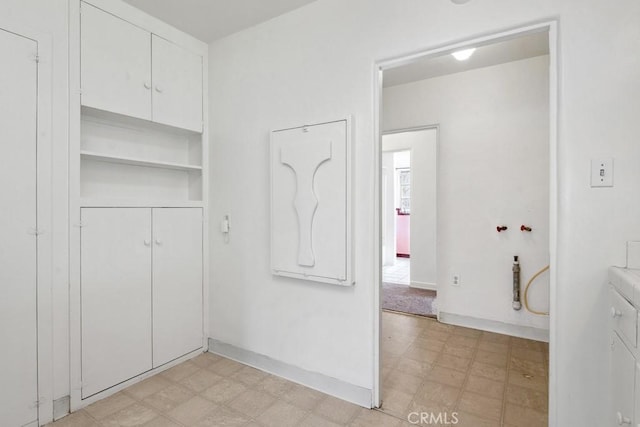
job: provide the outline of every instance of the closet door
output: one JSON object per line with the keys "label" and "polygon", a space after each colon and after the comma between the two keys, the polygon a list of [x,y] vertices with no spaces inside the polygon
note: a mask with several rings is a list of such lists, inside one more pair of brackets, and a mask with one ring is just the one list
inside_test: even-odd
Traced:
{"label": "closet door", "polygon": [[81,12],[81,82],[82,92],[81,97],[82,105],[149,120],[151,119],[151,34],[115,16],[83,2]]}
{"label": "closet door", "polygon": [[36,196],[37,66],[35,59],[38,51],[37,42],[0,29],[0,55],[2,62],[0,69],[0,195],[2,202],[0,213],[0,418],[0,426],[22,426],[37,420],[37,320],[36,289],[37,285],[36,268]]}
{"label": "closet door", "polygon": [[81,214],[82,219],[81,240],[81,306],[82,338],[82,397],[85,398],[151,369],[152,362],[151,265],[152,256],[151,237],[151,210],[147,208],[83,208]]}
{"label": "closet door", "polygon": [[153,366],[157,367],[187,353],[202,347],[203,341],[203,287],[202,208],[158,208],[153,210],[153,232],[154,236],[153,261]]}
{"label": "closet door", "polygon": [[176,45],[154,34],[152,39],[153,71],[153,121],[202,133],[203,112],[202,114],[203,92],[202,57]]}

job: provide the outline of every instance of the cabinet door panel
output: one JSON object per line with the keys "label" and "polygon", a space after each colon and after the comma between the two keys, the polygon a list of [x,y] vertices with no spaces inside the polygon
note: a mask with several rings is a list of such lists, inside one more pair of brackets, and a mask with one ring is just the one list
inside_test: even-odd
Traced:
{"label": "cabinet door panel", "polygon": [[612,376],[612,393],[613,411],[610,425],[622,425],[617,421],[627,419],[630,421],[627,425],[633,425],[634,410],[635,364],[635,360],[616,332],[612,332],[612,356],[611,360]]}
{"label": "cabinet door panel", "polygon": [[157,367],[202,346],[203,334],[203,293],[202,210],[198,208],[153,208],[153,230],[154,238],[153,261],[153,366]]}
{"label": "cabinet door panel", "polygon": [[139,118],[151,120],[151,34],[121,19],[88,4],[82,2],[81,39],[81,80],[82,92],[81,99],[83,105]]}
{"label": "cabinet door panel", "polygon": [[194,131],[201,132],[203,116],[202,109],[202,92],[203,88],[202,79],[202,57],[153,34],[152,40],[153,64],[153,121]]}
{"label": "cabinet door panel", "polygon": [[2,200],[0,215],[0,359],[0,426],[10,426],[25,425],[37,420],[37,404],[38,397],[37,378],[37,275],[37,240],[32,230],[37,226],[36,206],[37,74],[37,65],[33,58],[38,54],[38,45],[34,41],[0,29],[0,56],[4,60],[0,70],[0,193]]}
{"label": "cabinet door panel", "polygon": [[82,344],[82,397],[87,397],[151,369],[152,364],[151,265],[152,258],[151,241],[151,210],[147,208],[84,208],[81,213],[83,225],[81,232],[81,300]]}

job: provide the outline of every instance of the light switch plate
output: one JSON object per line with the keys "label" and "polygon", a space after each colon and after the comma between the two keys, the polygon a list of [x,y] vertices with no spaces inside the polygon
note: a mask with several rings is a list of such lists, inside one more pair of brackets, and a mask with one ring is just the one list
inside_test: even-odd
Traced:
{"label": "light switch plate", "polygon": [[613,158],[602,158],[600,159],[591,159],[591,187],[613,187]]}

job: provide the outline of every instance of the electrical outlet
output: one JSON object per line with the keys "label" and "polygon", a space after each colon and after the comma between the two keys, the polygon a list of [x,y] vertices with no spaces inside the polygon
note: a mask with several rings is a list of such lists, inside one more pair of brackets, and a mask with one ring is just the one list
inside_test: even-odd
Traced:
{"label": "electrical outlet", "polygon": [[455,274],[452,277],[452,285],[455,286],[460,286],[461,279],[460,276],[461,275]]}

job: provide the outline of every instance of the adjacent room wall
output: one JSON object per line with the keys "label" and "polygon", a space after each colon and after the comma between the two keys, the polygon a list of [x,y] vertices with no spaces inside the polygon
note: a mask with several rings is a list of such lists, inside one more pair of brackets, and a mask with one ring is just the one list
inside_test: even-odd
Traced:
{"label": "adjacent room wall", "polygon": [[[537,271],[549,263],[549,59],[547,55],[386,88],[383,92],[383,130],[413,127],[426,123],[439,123],[438,196],[438,308],[441,312],[548,330],[548,318],[512,309],[512,264],[514,255],[519,255],[521,263],[521,276],[524,283]],[[548,310],[548,275],[543,275],[532,287],[530,293],[531,306],[540,310]],[[533,233],[522,233],[519,228],[523,224],[533,227]],[[451,286],[453,274],[460,276],[460,286]],[[496,229],[497,225],[507,225],[509,229],[499,234]]]}
{"label": "adjacent room wall", "polygon": [[[3,0],[0,4],[0,28],[4,22],[51,36],[53,61],[49,63],[41,61],[39,67],[49,67],[52,72],[52,149],[53,157],[52,161],[53,209],[53,230],[45,230],[46,233],[53,233],[53,282],[52,286],[53,308],[53,317],[51,321],[53,325],[53,398],[57,399],[69,395],[69,351],[68,320],[69,316],[68,297],[68,112],[68,9],[67,0]],[[11,209],[4,205],[2,209]]]}
{"label": "adjacent room wall", "polygon": [[[382,151],[395,151],[408,149],[411,153],[411,204],[410,227],[410,285],[415,287],[435,289],[437,284],[436,269],[436,206],[437,158],[437,132],[435,128],[382,135]],[[397,130],[402,128],[388,128],[387,130]],[[398,187],[396,176],[393,183]]]}
{"label": "adjacent room wall", "polygon": [[384,266],[390,266],[394,265],[396,258],[396,221],[394,208],[395,204],[395,177],[394,152],[383,152],[381,157],[382,175],[382,202],[382,241],[383,248],[382,261]]}
{"label": "adjacent room wall", "polygon": [[[373,86],[374,62],[535,22],[559,18],[560,72],[559,76],[558,219],[557,288],[552,367],[552,397],[551,416],[557,426],[579,425],[596,426],[607,425],[607,315],[605,307],[607,265],[625,263],[625,240],[640,239],[640,203],[638,199],[640,121],[636,118],[640,107],[640,56],[628,54],[637,51],[640,37],[640,3],[635,0],[608,2],[597,0],[497,0],[489,2],[473,0],[464,5],[418,0],[318,0],[310,5],[212,44],[210,49],[212,198],[211,220],[214,230],[224,214],[230,214],[232,228],[228,245],[221,234],[212,235],[211,329],[213,337],[283,361],[369,388],[373,386],[373,320],[374,210],[374,158]],[[356,286],[345,288],[274,278],[269,271],[269,231],[268,146],[269,130],[343,117],[354,114]],[[589,159],[599,156],[615,157],[615,188],[598,189],[589,188]]]}

